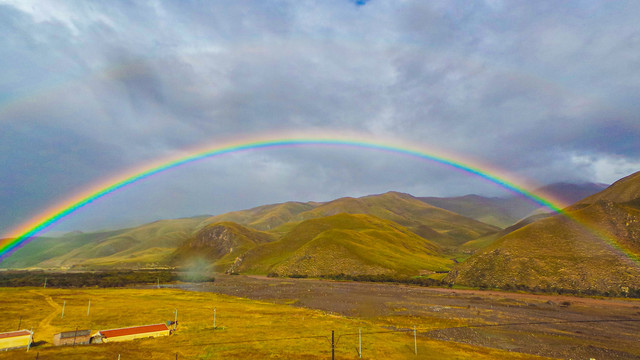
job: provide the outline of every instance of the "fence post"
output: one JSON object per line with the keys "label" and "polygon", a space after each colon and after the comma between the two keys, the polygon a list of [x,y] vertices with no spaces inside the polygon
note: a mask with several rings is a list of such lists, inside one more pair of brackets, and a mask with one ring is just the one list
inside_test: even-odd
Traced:
{"label": "fence post", "polygon": [[414,350],[416,356],[417,354],[417,336],[416,327],[414,324]]}
{"label": "fence post", "polygon": [[361,328],[359,328],[359,335],[358,333],[359,337],[359,358],[362,358],[361,341]]}
{"label": "fence post", "polygon": [[332,336],[331,340],[332,350],[332,360],[335,360],[335,347],[334,334],[334,330],[332,330]]}
{"label": "fence post", "polygon": [[174,325],[174,331],[176,330],[177,326],[177,320],[178,312],[177,307],[174,312],[175,312]]}

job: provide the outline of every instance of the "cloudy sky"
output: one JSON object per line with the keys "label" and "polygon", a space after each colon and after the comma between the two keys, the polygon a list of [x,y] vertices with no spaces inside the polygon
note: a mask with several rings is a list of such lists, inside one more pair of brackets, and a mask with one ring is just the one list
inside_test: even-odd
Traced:
{"label": "cloudy sky", "polygon": [[[387,136],[473,158],[540,185],[556,182],[611,182],[640,169],[640,2],[631,1],[399,1],[395,0],[269,1],[62,1],[0,0],[0,236],[84,189],[132,169],[203,146],[214,146],[229,139],[250,139],[262,133],[307,132],[349,132],[374,137]],[[494,196],[507,195],[500,188],[466,174],[423,161],[364,149],[309,147],[244,152],[190,164],[147,179],[93,203],[58,224],[54,230],[95,229],[134,224],[164,218],[218,213],[287,200],[318,201],[397,190],[421,196],[448,196],[475,193]]]}

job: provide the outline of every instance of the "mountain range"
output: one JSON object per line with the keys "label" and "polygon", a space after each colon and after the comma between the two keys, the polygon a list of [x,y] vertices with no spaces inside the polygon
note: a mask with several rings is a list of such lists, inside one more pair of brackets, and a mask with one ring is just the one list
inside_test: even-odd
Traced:
{"label": "mountain range", "polygon": [[625,288],[640,289],[638,260],[640,253],[640,173],[635,173],[607,187],[601,184],[555,184],[539,190],[570,205],[560,214],[541,211],[539,206],[520,197],[492,198],[473,195],[449,198],[419,197],[397,192],[353,198],[347,197],[325,202],[286,202],[218,215],[158,221],[133,228],[91,233],[74,232],[58,238],[36,238],[0,264],[1,268],[95,269],[176,267],[186,269],[194,267],[210,271],[280,276],[377,275],[428,277],[459,285],[477,287],[575,291],[601,293],[618,293]]}

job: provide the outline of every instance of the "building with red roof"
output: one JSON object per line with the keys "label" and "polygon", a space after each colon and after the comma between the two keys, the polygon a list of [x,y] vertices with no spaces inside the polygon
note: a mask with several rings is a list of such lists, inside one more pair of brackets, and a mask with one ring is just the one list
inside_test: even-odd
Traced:
{"label": "building with red roof", "polygon": [[137,339],[148,338],[162,336],[170,336],[170,329],[166,324],[162,323],[163,324],[157,324],[140,326],[105,330],[100,330],[97,334],[93,336],[94,342],[112,342],[127,341]]}
{"label": "building with red roof", "polygon": [[28,347],[30,346],[33,340],[33,332],[28,330],[19,330],[10,332],[0,333],[0,350],[7,350]]}

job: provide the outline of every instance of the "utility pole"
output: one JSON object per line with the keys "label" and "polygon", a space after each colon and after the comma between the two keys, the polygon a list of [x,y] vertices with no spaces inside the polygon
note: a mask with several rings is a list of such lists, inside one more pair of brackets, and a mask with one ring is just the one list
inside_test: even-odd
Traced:
{"label": "utility pole", "polygon": [[359,335],[358,333],[359,337],[359,358],[362,358],[361,341],[361,328],[359,328]]}
{"label": "utility pole", "polygon": [[66,299],[63,303],[62,311],[61,316],[62,319],[64,317],[64,313],[66,304]]}
{"label": "utility pole", "polygon": [[334,334],[334,330],[332,330],[332,336],[331,340],[332,350],[332,360],[335,360],[335,347]]}
{"label": "utility pole", "polygon": [[175,312],[174,327],[174,331],[176,330],[177,326],[177,320],[178,312],[177,307],[174,312]]}
{"label": "utility pole", "polygon": [[45,277],[44,284],[44,288],[46,288],[47,282],[47,277]]}
{"label": "utility pole", "polygon": [[417,336],[416,327],[414,324],[414,347],[415,355],[417,355]]}
{"label": "utility pole", "polygon": [[74,339],[72,347],[75,347],[76,341],[77,336],[78,326],[77,326],[74,333]]}
{"label": "utility pole", "polygon": [[88,305],[87,315],[88,317],[90,313],[91,301],[89,298]]}
{"label": "utility pole", "polygon": [[[27,350],[27,352],[29,352],[31,345],[31,344],[33,341],[33,327],[32,327],[30,332],[31,332],[28,345]],[[37,355],[38,357],[38,352]]]}

